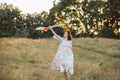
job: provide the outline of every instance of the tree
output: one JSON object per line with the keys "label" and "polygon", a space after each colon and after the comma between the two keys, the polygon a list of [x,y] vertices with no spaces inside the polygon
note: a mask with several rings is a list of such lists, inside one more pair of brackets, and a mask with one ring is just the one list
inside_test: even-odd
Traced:
{"label": "tree", "polygon": [[91,36],[97,35],[99,30],[102,29],[103,25],[104,21],[103,23],[104,15],[104,11],[102,11],[106,8],[104,6],[106,3],[106,1],[100,0],[86,0],[82,2],[81,1],[81,5],[83,13],[81,15],[81,17],[80,17],[85,26],[86,30],[87,33]]}
{"label": "tree", "polygon": [[62,27],[64,29],[69,28],[71,31],[74,37],[75,35],[76,37],[80,35],[81,33],[85,32],[85,28],[83,24],[82,23],[81,19],[80,18],[81,14],[80,16],[80,4],[79,0],[60,0],[56,5],[54,2],[54,6],[50,11],[50,13],[48,17],[48,18],[53,20],[52,21],[51,23],[53,24],[58,23],[56,24],[61,24],[61,23],[66,25]]}
{"label": "tree", "polygon": [[113,30],[113,32],[116,36],[113,37],[116,37],[117,36],[118,39],[120,35],[119,28],[120,30],[120,7],[119,3],[120,5],[120,0],[108,0],[106,7],[105,16],[105,21],[106,19],[105,24],[106,25]]}
{"label": "tree", "polygon": [[16,25],[15,27],[15,22],[16,18],[20,15],[20,10],[16,7],[15,7],[11,4],[4,3],[0,3],[0,36],[13,36],[15,33]]}
{"label": "tree", "polygon": [[29,32],[28,37],[35,38],[41,38],[48,37],[48,34],[44,33],[46,32],[40,31],[36,31],[35,28],[37,28],[39,26],[47,26],[46,22],[45,22],[47,19],[48,13],[44,11],[39,14],[37,13],[31,14],[27,14],[26,18],[26,22]]}
{"label": "tree", "polygon": [[22,14],[16,18],[16,32],[15,36],[18,37],[27,37],[28,36],[29,30],[28,32],[29,27],[27,23],[27,19],[25,14]]}

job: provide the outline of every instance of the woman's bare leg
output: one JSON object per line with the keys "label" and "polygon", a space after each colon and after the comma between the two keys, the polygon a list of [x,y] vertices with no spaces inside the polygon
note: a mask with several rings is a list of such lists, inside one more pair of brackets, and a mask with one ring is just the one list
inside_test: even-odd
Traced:
{"label": "woman's bare leg", "polygon": [[65,79],[66,78],[69,80],[70,80],[70,73],[68,72],[64,72]]}
{"label": "woman's bare leg", "polygon": [[64,77],[67,78],[67,74],[68,73],[64,72]]}
{"label": "woman's bare leg", "polygon": [[68,80],[70,80],[71,75],[69,74],[71,73],[67,72],[67,76]]}

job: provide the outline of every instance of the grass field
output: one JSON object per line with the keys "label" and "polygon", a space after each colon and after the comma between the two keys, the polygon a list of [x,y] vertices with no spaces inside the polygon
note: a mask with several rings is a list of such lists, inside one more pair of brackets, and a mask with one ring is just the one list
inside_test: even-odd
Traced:
{"label": "grass field", "polygon": [[[59,42],[51,38],[49,39],[34,39],[16,38],[1,38],[0,41],[0,80],[65,80],[62,73],[55,71],[51,71],[50,69],[50,65],[52,61],[56,51],[59,44]],[[71,80],[120,80],[120,40],[109,39],[95,38],[79,38],[77,39],[73,39],[73,44],[74,60],[75,58],[74,65],[74,69],[75,71],[71,78],[73,79]]]}

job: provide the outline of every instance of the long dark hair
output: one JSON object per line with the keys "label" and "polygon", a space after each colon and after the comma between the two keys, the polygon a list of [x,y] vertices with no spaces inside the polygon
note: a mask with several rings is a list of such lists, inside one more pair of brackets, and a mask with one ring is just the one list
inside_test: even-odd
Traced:
{"label": "long dark hair", "polygon": [[68,40],[72,40],[72,36],[70,31],[66,31],[68,35]]}

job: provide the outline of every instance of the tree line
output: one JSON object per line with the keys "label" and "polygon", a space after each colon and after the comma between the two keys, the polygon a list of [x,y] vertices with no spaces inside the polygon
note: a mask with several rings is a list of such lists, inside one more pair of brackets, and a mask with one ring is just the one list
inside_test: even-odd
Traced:
{"label": "tree line", "polygon": [[11,4],[4,3],[0,3],[0,37],[19,37],[38,38],[48,38],[52,36],[52,34],[50,31],[46,32],[42,31],[36,31],[35,28],[37,28],[39,26],[43,26],[48,27],[49,25],[60,24],[66,24],[61,28],[62,27],[55,28],[57,33],[61,35],[62,37],[63,32],[64,32],[62,28],[68,28],[72,33],[73,37],[99,37],[116,38],[120,38],[120,0],[59,0],[59,2],[56,2],[56,0],[53,1],[53,6],[49,11],[49,13],[44,11],[40,13],[29,14],[22,14],[19,8],[16,7]]}

